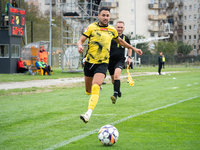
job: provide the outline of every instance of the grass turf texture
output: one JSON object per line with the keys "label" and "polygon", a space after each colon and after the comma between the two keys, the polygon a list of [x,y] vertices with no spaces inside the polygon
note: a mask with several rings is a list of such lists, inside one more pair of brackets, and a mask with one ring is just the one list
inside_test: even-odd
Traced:
{"label": "grass turf texture", "polygon": [[[48,148],[54,145],[99,128],[102,126],[131,115],[143,112],[182,100],[196,96],[200,96],[199,92],[200,84],[199,69],[193,69],[189,72],[160,76],[148,76],[134,77],[135,83],[135,87],[130,87],[128,83],[124,82],[121,84],[122,98],[119,98],[114,106],[111,102],[110,97],[113,93],[113,86],[110,84],[103,85],[103,89],[100,93],[100,99],[88,124],[82,123],[78,116],[87,110],[88,101],[89,97],[84,92],[84,87],[55,90],[51,92],[25,95],[13,95],[1,96],[0,101],[0,149],[43,149]],[[57,149],[147,149],[200,149],[200,111],[199,113],[200,98],[196,98],[167,108],[143,114],[130,119],[115,125],[119,132],[119,141],[111,147],[104,147],[98,140],[97,133],[91,135],[73,142]],[[173,87],[179,87],[174,90]]]}

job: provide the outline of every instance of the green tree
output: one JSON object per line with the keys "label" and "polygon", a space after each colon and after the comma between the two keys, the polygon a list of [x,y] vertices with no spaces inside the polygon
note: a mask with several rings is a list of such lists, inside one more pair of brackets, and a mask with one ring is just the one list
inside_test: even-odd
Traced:
{"label": "green tree", "polygon": [[158,42],[154,42],[155,48],[154,50],[153,50],[155,54],[159,54],[159,53],[161,50],[164,54],[173,55],[176,53],[177,49],[177,44],[175,42],[171,41],[170,42],[164,41],[160,41]]}
{"label": "green tree", "polygon": [[184,43],[181,41],[182,42],[178,42],[178,48],[177,52],[178,54],[187,55],[193,50],[192,45],[189,45],[188,41],[187,43]]}

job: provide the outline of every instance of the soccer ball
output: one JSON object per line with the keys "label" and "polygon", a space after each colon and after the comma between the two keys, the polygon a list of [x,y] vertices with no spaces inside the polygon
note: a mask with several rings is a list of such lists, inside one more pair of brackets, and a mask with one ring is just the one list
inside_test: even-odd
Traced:
{"label": "soccer ball", "polygon": [[116,143],[118,139],[119,135],[119,132],[118,131],[114,126],[110,125],[106,125],[100,128],[102,129],[99,130],[98,137],[100,142],[105,145],[110,146]]}

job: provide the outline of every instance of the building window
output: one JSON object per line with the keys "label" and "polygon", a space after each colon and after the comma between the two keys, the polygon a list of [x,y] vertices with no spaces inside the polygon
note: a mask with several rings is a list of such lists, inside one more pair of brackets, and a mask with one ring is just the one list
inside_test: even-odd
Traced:
{"label": "building window", "polygon": [[189,40],[191,40],[191,35],[189,35]]}
{"label": "building window", "polygon": [[194,40],[196,40],[196,35],[194,35]]}
{"label": "building window", "polygon": [[182,36],[179,36],[179,41],[182,41]]}
{"label": "building window", "polygon": [[9,45],[0,45],[0,58],[9,58]]}
{"label": "building window", "polygon": [[185,12],[187,10],[187,6],[185,6],[184,8]]}
{"label": "building window", "polygon": [[150,13],[151,15],[155,15],[155,10],[151,10]]}
{"label": "building window", "polygon": [[194,5],[194,10],[198,9],[197,8],[197,5],[195,3]]}
{"label": "building window", "polygon": [[196,45],[194,45],[194,50],[196,50]]}
{"label": "building window", "polygon": [[21,55],[19,54],[20,52],[20,46],[18,45],[11,45],[11,57],[13,58],[17,58]]}
{"label": "building window", "polygon": [[198,19],[197,18],[196,14],[194,14],[194,20]]}
{"label": "building window", "polygon": [[134,9],[131,9],[131,13],[133,14],[134,13]]}
{"label": "building window", "polygon": [[154,37],[155,35],[154,31],[153,33],[152,31],[150,34],[150,37]]}
{"label": "building window", "polygon": [[194,30],[196,30],[196,25],[193,26]]}
{"label": "building window", "polygon": [[189,5],[189,10],[192,10],[192,5]]}
{"label": "building window", "polygon": [[151,0],[151,4],[154,4],[155,2],[155,0]]}
{"label": "building window", "polygon": [[109,23],[111,25],[115,24],[114,23],[114,21],[110,20]]}
{"label": "building window", "polygon": [[187,20],[187,16],[184,16],[184,21],[186,21]]}
{"label": "building window", "polygon": [[187,26],[184,26],[184,30],[186,31],[187,30]]}
{"label": "building window", "polygon": [[190,24],[189,26],[189,30],[191,30],[192,29]]}
{"label": "building window", "polygon": [[175,7],[175,11],[178,11],[178,7]]}
{"label": "building window", "polygon": [[189,15],[189,20],[191,20],[191,15]]}
{"label": "building window", "polygon": [[184,36],[184,40],[187,40],[187,36]]}

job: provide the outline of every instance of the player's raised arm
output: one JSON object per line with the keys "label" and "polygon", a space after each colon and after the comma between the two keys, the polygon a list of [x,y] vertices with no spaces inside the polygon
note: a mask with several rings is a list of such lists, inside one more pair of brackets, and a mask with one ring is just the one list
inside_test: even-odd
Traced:
{"label": "player's raised arm", "polygon": [[129,49],[130,49],[134,50],[137,54],[142,55],[142,50],[140,49],[135,48],[119,37],[115,39],[114,39],[118,44]]}
{"label": "player's raised arm", "polygon": [[78,48],[78,52],[81,53],[83,53],[83,48],[82,44],[84,43],[87,38],[86,36],[82,35],[77,43]]}

